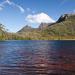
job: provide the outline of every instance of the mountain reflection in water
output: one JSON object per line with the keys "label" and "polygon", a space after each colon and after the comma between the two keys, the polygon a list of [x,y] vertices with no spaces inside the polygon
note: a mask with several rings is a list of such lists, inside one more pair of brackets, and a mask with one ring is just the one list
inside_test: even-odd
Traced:
{"label": "mountain reflection in water", "polygon": [[0,44],[0,75],[75,75],[75,41],[1,41]]}

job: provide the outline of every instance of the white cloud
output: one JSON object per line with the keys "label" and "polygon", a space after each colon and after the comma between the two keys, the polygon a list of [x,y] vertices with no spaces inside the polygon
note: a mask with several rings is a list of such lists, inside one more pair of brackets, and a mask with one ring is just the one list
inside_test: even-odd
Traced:
{"label": "white cloud", "polygon": [[3,1],[0,5],[0,9],[6,5],[4,4],[8,4],[12,6],[17,7],[23,14],[25,12],[24,8],[19,5],[15,4],[16,3],[9,1],[11,0],[7,0]]}
{"label": "white cloud", "polygon": [[26,8],[26,11],[29,13],[35,14],[35,11],[33,11],[29,8]]}
{"label": "white cloud", "polygon": [[5,2],[0,3],[0,7],[4,7],[4,4],[7,2],[3,1]]}
{"label": "white cloud", "polygon": [[11,3],[10,0],[8,0],[4,1],[10,5],[12,5],[12,1]]}
{"label": "white cloud", "polygon": [[44,13],[41,13],[33,15],[29,15],[26,17],[26,21],[30,23],[42,23],[42,22],[46,23],[50,23],[55,22],[53,19],[46,14]]}
{"label": "white cloud", "polygon": [[24,8],[18,5],[16,5],[20,10],[23,14],[25,12]]}
{"label": "white cloud", "polygon": [[32,11],[32,14],[35,14],[35,11]]}
{"label": "white cloud", "polygon": [[2,6],[1,8],[0,6],[0,11],[3,10]]}
{"label": "white cloud", "polygon": [[27,8],[28,13],[30,11],[32,10],[29,8]]}

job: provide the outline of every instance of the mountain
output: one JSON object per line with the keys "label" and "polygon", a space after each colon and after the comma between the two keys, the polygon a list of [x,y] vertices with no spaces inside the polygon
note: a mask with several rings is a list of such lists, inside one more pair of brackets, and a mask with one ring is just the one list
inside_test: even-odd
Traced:
{"label": "mountain", "polygon": [[47,34],[52,35],[57,35],[66,36],[66,35],[70,36],[74,36],[75,34],[75,14],[65,14],[63,15],[59,18],[55,24],[48,26],[48,28],[44,30]]}
{"label": "mountain", "polygon": [[36,39],[44,39],[42,40],[46,39],[44,40],[55,39],[60,39],[58,38],[65,39],[69,39],[67,38],[72,39],[70,38],[74,39],[73,38],[75,39],[74,37],[75,35],[75,14],[65,14],[61,16],[60,16],[58,20],[54,23],[41,23],[38,28],[33,28],[29,26],[28,25],[24,27],[19,31],[18,30],[18,34],[19,34],[25,38]]}
{"label": "mountain", "polygon": [[66,14],[62,15],[58,20],[57,23],[67,20],[72,19],[74,19],[75,15],[75,14]]}
{"label": "mountain", "polygon": [[20,30],[18,31],[19,33],[22,32],[32,31],[33,28],[30,26],[27,25],[25,26]]}
{"label": "mountain", "polygon": [[39,29],[42,30],[46,28],[51,24],[49,23],[42,23],[39,25]]}
{"label": "mountain", "polygon": [[38,28],[32,28],[31,26],[27,25],[25,26],[20,30],[16,33],[11,33],[6,31],[6,30],[2,24],[0,24],[0,40],[57,40],[61,39],[62,40],[71,39],[75,39],[75,14],[65,14],[61,16],[60,16],[58,20],[54,23],[41,23]]}
{"label": "mountain", "polygon": [[51,23],[41,23],[38,28],[32,28],[31,26],[27,25],[26,25],[21,29],[17,32],[19,33],[30,32],[35,31],[42,30],[46,28],[53,23],[49,24]]}

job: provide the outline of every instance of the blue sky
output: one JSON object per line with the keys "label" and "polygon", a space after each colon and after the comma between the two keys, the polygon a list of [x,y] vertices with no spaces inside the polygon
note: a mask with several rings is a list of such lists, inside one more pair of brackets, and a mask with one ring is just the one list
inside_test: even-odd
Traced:
{"label": "blue sky", "polygon": [[0,23],[4,24],[7,29],[12,32],[15,32],[19,30],[27,24],[33,26],[33,27],[37,27],[40,23],[44,21],[45,23],[45,21],[48,22],[55,21],[59,18],[61,14],[68,13],[74,13],[75,11],[75,0],[0,0]]}

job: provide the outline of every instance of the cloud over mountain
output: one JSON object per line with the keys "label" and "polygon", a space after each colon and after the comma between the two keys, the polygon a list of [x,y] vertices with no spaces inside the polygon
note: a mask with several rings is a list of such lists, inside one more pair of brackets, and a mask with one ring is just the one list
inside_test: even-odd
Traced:
{"label": "cloud over mountain", "polygon": [[26,21],[30,23],[42,23],[42,22],[46,23],[50,23],[55,22],[54,20],[45,13],[41,13],[32,15],[31,14],[26,17]]}

